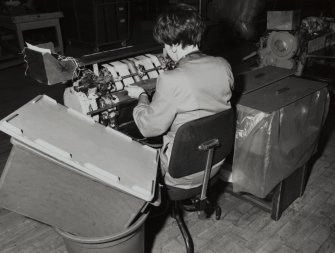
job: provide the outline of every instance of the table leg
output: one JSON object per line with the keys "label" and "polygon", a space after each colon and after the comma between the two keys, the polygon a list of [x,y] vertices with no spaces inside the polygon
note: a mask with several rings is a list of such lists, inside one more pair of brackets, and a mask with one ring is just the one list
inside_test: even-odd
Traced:
{"label": "table leg", "polygon": [[16,24],[16,31],[17,37],[19,44],[20,49],[21,49],[22,51],[25,46],[22,32],[23,32],[22,28],[20,24]]}

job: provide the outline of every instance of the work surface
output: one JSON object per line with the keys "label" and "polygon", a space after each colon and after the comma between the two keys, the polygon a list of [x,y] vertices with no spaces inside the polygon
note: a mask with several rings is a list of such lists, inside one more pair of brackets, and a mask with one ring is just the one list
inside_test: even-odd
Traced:
{"label": "work surface", "polygon": [[[326,126],[327,131],[323,131],[323,136],[319,152],[315,161],[310,179],[303,197],[294,202],[283,214],[282,218],[276,222],[271,219],[268,214],[246,202],[237,199],[227,194],[222,194],[219,199],[223,212],[222,219],[218,221],[211,219],[202,221],[197,218],[196,214],[192,213],[186,216],[186,221],[194,240],[197,252],[207,253],[230,252],[303,252],[335,252],[335,159],[334,155],[335,149],[335,135],[334,131],[335,115],[330,113]],[[62,240],[50,227],[0,208],[0,253],[35,252],[51,253],[60,252],[66,252]],[[48,87],[36,83],[23,76],[24,70],[23,66],[1,72],[0,79],[0,113],[1,119],[37,95],[45,93],[61,102],[64,87],[60,85]],[[166,215],[157,219],[150,218],[146,224],[147,231],[146,236],[147,252],[174,252],[179,253],[184,251],[184,243],[176,224],[171,218]],[[11,147],[8,136],[0,132],[0,170],[2,170],[7,159]]]}

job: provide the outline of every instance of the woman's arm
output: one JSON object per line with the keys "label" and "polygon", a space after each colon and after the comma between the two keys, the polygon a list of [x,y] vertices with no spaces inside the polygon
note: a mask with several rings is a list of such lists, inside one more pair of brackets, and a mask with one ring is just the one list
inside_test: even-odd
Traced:
{"label": "woman's arm", "polygon": [[177,112],[176,106],[174,102],[173,89],[173,85],[165,78],[163,73],[157,80],[156,91],[150,103],[146,95],[139,96],[139,101],[138,105],[134,108],[133,115],[135,122],[143,136],[147,137],[151,137],[161,135],[169,129],[172,124],[174,119]]}

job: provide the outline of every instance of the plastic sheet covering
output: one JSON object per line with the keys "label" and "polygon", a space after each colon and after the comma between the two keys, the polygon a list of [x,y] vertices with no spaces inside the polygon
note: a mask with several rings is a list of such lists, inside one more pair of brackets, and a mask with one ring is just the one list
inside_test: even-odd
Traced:
{"label": "plastic sheet covering", "polygon": [[233,165],[232,169],[233,185],[234,192],[245,192],[250,193],[258,197],[263,198],[281,181],[291,174],[294,170],[305,164],[315,152],[317,148],[319,134],[328,112],[329,100],[329,95],[326,88],[323,88],[315,92],[277,110],[267,113],[241,104],[237,105],[237,122]]}

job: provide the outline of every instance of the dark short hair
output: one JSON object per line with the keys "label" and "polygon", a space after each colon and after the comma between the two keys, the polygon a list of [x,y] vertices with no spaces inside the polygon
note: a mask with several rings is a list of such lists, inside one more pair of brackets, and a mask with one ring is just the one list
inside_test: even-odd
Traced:
{"label": "dark short hair", "polygon": [[173,6],[159,16],[157,20],[156,24],[154,28],[153,35],[157,42],[170,45],[177,44],[181,44],[183,48],[189,45],[199,45],[202,35],[204,31],[204,24],[200,16],[197,12],[196,8],[186,4],[178,4]]}

